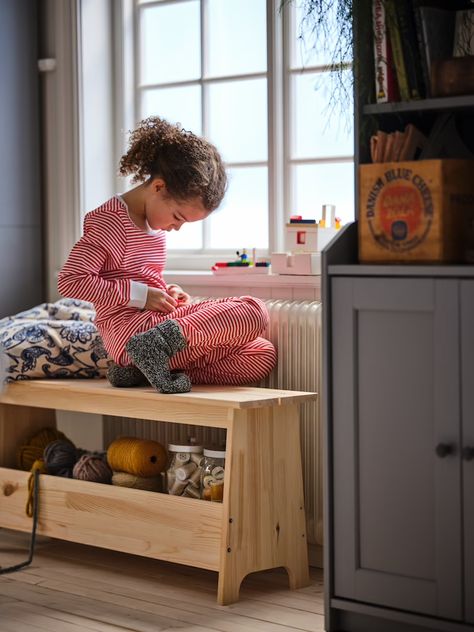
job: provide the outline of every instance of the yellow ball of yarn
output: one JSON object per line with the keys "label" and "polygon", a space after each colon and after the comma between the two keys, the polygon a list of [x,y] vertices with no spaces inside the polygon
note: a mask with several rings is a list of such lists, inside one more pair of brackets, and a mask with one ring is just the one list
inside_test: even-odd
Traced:
{"label": "yellow ball of yarn", "polygon": [[50,443],[58,439],[62,439],[67,440],[67,437],[61,432],[53,428],[48,427],[41,430],[30,439],[26,445],[21,445],[17,451],[17,463],[19,468],[23,470],[31,471],[34,462],[43,458],[43,453],[46,446]]}
{"label": "yellow ball of yarn", "polygon": [[107,451],[107,460],[110,467],[113,471],[119,471],[128,473],[140,477],[151,477],[156,476],[165,469],[167,459],[166,450],[161,444],[155,441],[151,440],[140,439],[132,437],[122,437],[113,441],[110,445]]}

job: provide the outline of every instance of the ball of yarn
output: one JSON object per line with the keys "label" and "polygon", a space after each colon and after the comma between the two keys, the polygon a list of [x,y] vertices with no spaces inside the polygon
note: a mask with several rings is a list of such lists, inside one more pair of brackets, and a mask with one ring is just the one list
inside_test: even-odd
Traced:
{"label": "ball of yarn", "polygon": [[124,472],[113,472],[112,479],[112,484],[119,486],[157,492],[161,492],[163,488],[162,480],[162,476],[152,477],[140,477]]}
{"label": "ball of yarn", "polygon": [[156,476],[163,471],[166,465],[167,457],[165,448],[158,442],[151,440],[140,439],[132,437],[122,437],[113,441],[110,445],[107,451],[107,457],[108,463],[112,470],[129,473],[141,477],[149,477]]}
{"label": "ball of yarn", "polygon": [[17,463],[19,468],[23,470],[31,471],[32,466],[35,461],[43,458],[43,454],[44,450],[48,444],[58,439],[62,439],[67,440],[66,436],[61,432],[53,428],[45,428],[41,430],[30,439],[27,444],[20,446],[17,452]]}
{"label": "ball of yarn", "polygon": [[71,478],[72,476],[72,471],[77,459],[76,448],[69,440],[59,439],[48,444],[44,450],[43,457],[49,474]]}
{"label": "ball of yarn", "polygon": [[111,484],[112,472],[107,463],[99,456],[88,454],[84,454],[77,462],[74,466],[73,471],[73,478],[93,482]]}

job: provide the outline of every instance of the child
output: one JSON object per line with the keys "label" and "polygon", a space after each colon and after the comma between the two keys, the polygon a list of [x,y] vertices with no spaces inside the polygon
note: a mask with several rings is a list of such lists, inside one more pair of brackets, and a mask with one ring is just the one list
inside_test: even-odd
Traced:
{"label": "child", "polygon": [[109,369],[108,378],[114,386],[133,386],[144,382],[144,376],[159,391],[165,393],[188,392],[192,383],[232,384],[237,385],[257,381],[269,374],[277,359],[273,344],[261,337],[268,325],[268,314],[263,301],[250,297],[216,299],[190,305],[190,296],[177,285],[167,285],[162,276],[166,259],[165,231],[179,230],[183,223],[203,220],[219,205],[225,193],[227,178],[220,155],[211,143],[158,117],[151,117],[141,122],[131,135],[129,150],[120,160],[120,174],[134,174],[134,182],[143,182],[121,196],[116,196],[85,216],[83,236],[73,248],[59,276],[58,288],[62,295],[92,302],[96,310],[96,323],[106,348],[116,364]]}

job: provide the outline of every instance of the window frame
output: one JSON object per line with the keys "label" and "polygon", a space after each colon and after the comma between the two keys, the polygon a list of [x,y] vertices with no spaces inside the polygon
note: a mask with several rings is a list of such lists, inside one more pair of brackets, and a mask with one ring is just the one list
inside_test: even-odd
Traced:
{"label": "window frame", "polygon": [[[174,86],[201,84],[201,123],[204,134],[206,129],[206,87],[212,83],[250,78],[265,77],[267,81],[268,133],[268,160],[245,163],[228,163],[228,168],[263,165],[268,167],[268,225],[269,247],[267,251],[259,249],[258,254],[263,257],[283,250],[286,209],[291,209],[294,204],[294,184],[291,171],[295,165],[306,164],[353,162],[355,154],[338,156],[297,159],[291,157],[292,111],[294,104],[291,93],[292,74],[328,72],[324,66],[291,67],[291,42],[294,14],[288,5],[280,9],[281,0],[266,0],[267,26],[267,72],[211,78],[201,78],[197,80],[173,82],[165,85]],[[140,44],[138,39],[140,10],[155,5],[176,4],[187,0],[119,0],[115,32],[116,69],[117,127],[120,131],[116,140],[116,158],[118,163],[127,146],[127,130],[132,130],[139,119],[141,91],[160,84],[139,85]],[[190,250],[168,250],[167,268],[175,270],[208,270],[216,260],[234,259],[234,253],[226,249]],[[201,34],[205,28],[206,0],[200,0]],[[205,38],[201,38],[201,63],[205,54]],[[124,178],[118,178],[118,192],[124,188]],[[204,239],[209,228],[204,221]]]}

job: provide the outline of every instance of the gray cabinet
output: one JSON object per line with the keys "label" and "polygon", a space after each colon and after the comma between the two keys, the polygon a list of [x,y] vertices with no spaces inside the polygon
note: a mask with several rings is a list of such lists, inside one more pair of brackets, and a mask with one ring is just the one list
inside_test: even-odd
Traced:
{"label": "gray cabinet", "polygon": [[444,278],[406,272],[398,279],[392,270],[384,277],[382,267],[358,266],[326,267],[326,393],[327,401],[326,419],[328,443],[327,474],[327,622],[327,630],[473,630],[474,616],[474,281],[456,277],[456,271]]}
{"label": "gray cabinet", "polygon": [[464,548],[465,606],[466,618],[469,622],[474,623],[474,281],[462,281],[460,285],[461,301],[461,345],[462,367],[462,405],[461,409],[462,421],[462,454],[463,458],[462,465],[464,523]]}

